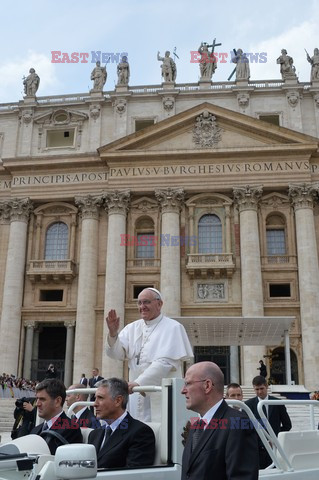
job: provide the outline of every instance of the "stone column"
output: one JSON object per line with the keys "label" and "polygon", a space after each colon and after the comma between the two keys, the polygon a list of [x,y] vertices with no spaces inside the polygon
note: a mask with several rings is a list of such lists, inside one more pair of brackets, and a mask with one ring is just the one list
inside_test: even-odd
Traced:
{"label": "stone column", "polygon": [[232,253],[231,242],[231,215],[230,208],[229,206],[225,206],[226,228],[226,252],[227,254]]}
{"label": "stone column", "polygon": [[195,243],[198,244],[198,237],[194,243],[194,234],[195,236],[194,229],[194,211],[195,207],[192,205],[190,206],[189,207],[189,213],[188,217],[189,221],[189,235],[191,239],[190,244],[189,251],[190,249],[190,254],[194,254],[195,252]]}
{"label": "stone column", "polygon": [[81,377],[81,373],[91,371],[95,364],[95,360],[96,338],[95,333],[96,317],[95,310],[97,299],[98,248],[99,208],[102,204],[103,200],[102,196],[96,196],[88,195],[84,197],[75,197],[75,203],[80,211],[82,219],[80,254],[79,266],[78,289],[75,342],[74,361],[74,369],[73,378],[74,382],[78,382]]}
{"label": "stone column", "polygon": [[[259,234],[257,210],[258,210],[258,203],[262,195],[262,186],[247,186],[241,187],[236,187],[233,189],[234,197],[237,202],[240,218],[240,242],[241,264],[242,316],[244,317],[264,316],[263,301],[263,295],[260,252]],[[265,346],[253,346],[249,347],[243,347],[242,351],[243,355],[243,384],[250,385],[252,380],[258,373],[257,369],[259,360],[262,359],[265,352]]]}
{"label": "stone column", "polygon": [[[126,217],[130,200],[130,191],[119,192],[115,191],[106,193],[105,200],[105,206],[108,211],[108,226],[107,249],[105,290],[104,317],[105,318],[110,309],[115,309],[120,319],[120,329],[124,327],[125,303],[125,284],[126,262],[126,247],[121,244],[121,235],[126,235]],[[102,376],[106,377],[111,376],[118,376],[123,377],[123,367],[122,362],[110,359],[105,352],[105,345],[108,329],[105,321],[103,318],[103,341],[102,364]]]}
{"label": "stone column", "polygon": [[314,199],[318,194],[318,187],[307,184],[289,186],[289,196],[294,207],[295,213],[298,265],[301,325],[303,352],[303,359],[305,386],[310,390],[315,390],[318,386],[318,381],[317,368],[319,364],[319,351],[318,347],[319,343],[318,318],[319,306],[319,279],[318,256],[318,245],[317,247],[313,210],[313,203]]}
{"label": "stone column", "polygon": [[9,238],[10,226],[10,212],[8,204],[5,202],[0,202],[0,307],[2,306],[3,294],[3,289],[5,277],[6,264],[7,258],[7,254]]}
{"label": "stone column", "polygon": [[182,203],[184,199],[184,189],[169,189],[155,191],[155,195],[161,207],[162,215],[161,244],[161,291],[164,303],[163,310],[167,316],[180,316],[181,287],[180,260],[180,211]]}
{"label": "stone column", "polygon": [[26,329],[25,342],[24,356],[23,369],[23,377],[27,379],[31,379],[31,365],[33,346],[34,327],[35,325],[33,321],[28,321],[23,323]]}
{"label": "stone column", "polygon": [[111,95],[113,110],[113,127],[114,125],[113,134],[113,138],[117,139],[127,135],[128,125],[128,101],[129,97],[132,93],[115,93]]}
{"label": "stone column", "polygon": [[9,208],[10,214],[10,229],[3,294],[3,299],[0,329],[0,364],[4,366],[7,371],[17,376],[19,343],[21,324],[21,309],[22,305],[26,255],[26,246],[28,221],[32,206],[30,199],[25,199],[11,199],[6,202]]}
{"label": "stone column", "polygon": [[283,89],[284,93],[286,90],[287,107],[286,112],[288,116],[290,128],[301,132],[303,131],[302,116],[302,106],[301,104],[303,95],[302,94],[303,89],[299,88],[296,84],[296,87],[290,86],[284,86]]}
{"label": "stone column", "polygon": [[42,229],[43,213],[39,213],[36,218],[36,226],[35,245],[35,259],[38,260],[40,259],[40,249],[41,233]]}
{"label": "stone column", "polygon": [[27,156],[31,155],[32,138],[33,130],[34,110],[33,106],[36,106],[36,101],[34,97],[32,100],[28,99],[29,101],[24,100],[24,105],[20,107],[19,116],[19,125],[17,147],[18,151],[18,155]]}
{"label": "stone column", "polygon": [[[64,376],[64,383],[67,389],[72,383],[72,372],[73,368],[72,364],[73,360],[74,342],[74,325],[75,325],[73,321],[69,321],[64,323],[67,330],[66,341],[65,363]],[[79,381],[80,377],[78,379],[74,379],[75,382]]]}
{"label": "stone column", "polygon": [[73,262],[75,258],[75,248],[76,230],[76,214],[72,214],[71,227],[70,243],[69,258],[69,260],[70,258]]}
{"label": "stone column", "polygon": [[230,346],[230,382],[240,383],[239,382],[240,377],[239,372],[239,363],[238,350],[238,346]]}

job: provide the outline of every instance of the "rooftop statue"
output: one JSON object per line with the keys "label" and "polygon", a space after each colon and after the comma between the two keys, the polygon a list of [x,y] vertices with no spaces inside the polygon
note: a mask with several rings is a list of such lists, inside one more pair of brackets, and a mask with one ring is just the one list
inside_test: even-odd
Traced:
{"label": "rooftop statue", "polygon": [[106,83],[107,76],[106,67],[101,67],[100,61],[96,61],[96,66],[93,70],[91,74],[91,78],[94,82],[92,91],[103,91],[104,84]]}
{"label": "rooftop statue", "polygon": [[118,64],[117,68],[118,80],[118,85],[128,85],[129,81],[130,73],[130,69],[128,61],[126,56],[122,56],[122,61]]}
{"label": "rooftop statue", "polygon": [[28,76],[23,78],[24,91],[26,96],[29,97],[34,97],[39,87],[40,82],[40,78],[36,73],[34,68],[30,68]]}
{"label": "rooftop statue", "polygon": [[311,80],[312,82],[317,81],[319,81],[319,49],[317,48],[314,49],[314,54],[311,58],[307,51],[306,50],[307,58],[308,61],[311,65]]}
{"label": "rooftop statue", "polygon": [[280,72],[282,76],[282,79],[295,79],[296,77],[295,68],[293,64],[293,58],[288,55],[287,54],[287,50],[283,49],[281,51],[281,55],[279,56],[277,60],[277,64],[280,64]]}
{"label": "rooftop statue", "polygon": [[160,56],[160,52],[157,53],[157,58],[158,60],[163,62],[161,66],[162,72],[163,81],[166,82],[175,82],[177,74],[177,72],[176,65],[174,61],[170,56],[170,52],[166,50],[165,54],[165,58]]}
{"label": "rooftop statue", "polygon": [[[216,44],[216,37],[211,45],[206,42],[202,42],[198,49],[198,53],[201,55],[200,64],[200,68],[201,80],[211,80],[213,74],[214,74],[217,67],[217,62],[214,53],[215,46],[219,46],[222,43]],[[209,51],[210,46],[212,51]]]}
{"label": "rooftop statue", "polygon": [[231,61],[236,64],[236,69],[235,67],[236,75],[236,80],[249,80],[250,76],[250,71],[249,60],[244,52],[240,48],[236,50],[234,50],[235,55],[232,57]]}

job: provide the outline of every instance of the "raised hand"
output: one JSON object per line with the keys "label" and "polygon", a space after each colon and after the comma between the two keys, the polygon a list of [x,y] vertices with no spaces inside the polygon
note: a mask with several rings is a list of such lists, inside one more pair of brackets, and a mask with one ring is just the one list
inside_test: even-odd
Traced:
{"label": "raised hand", "polygon": [[119,328],[120,323],[120,319],[117,315],[115,310],[113,309],[111,310],[110,310],[106,318],[106,322],[109,330],[109,333],[111,337],[115,337],[117,335]]}

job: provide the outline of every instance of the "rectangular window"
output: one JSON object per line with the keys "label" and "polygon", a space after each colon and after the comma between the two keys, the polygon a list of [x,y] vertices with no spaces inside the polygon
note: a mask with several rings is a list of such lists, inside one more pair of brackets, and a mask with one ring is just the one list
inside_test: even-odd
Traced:
{"label": "rectangular window", "polygon": [[259,119],[266,122],[271,123],[271,124],[279,126],[280,124],[280,119],[279,115],[259,115]]}
{"label": "rectangular window", "polygon": [[266,233],[267,245],[267,255],[286,255],[286,251],[285,230],[283,229],[267,229]]}
{"label": "rectangular window", "polygon": [[154,258],[154,234],[155,233],[151,232],[149,233],[137,234],[136,259],[137,258]]}
{"label": "rectangular window", "polygon": [[146,119],[142,120],[135,120],[135,130],[136,132],[143,129],[148,127],[152,125],[154,125],[155,122],[154,119]]}
{"label": "rectangular window", "polygon": [[59,290],[40,290],[40,299],[38,299],[42,302],[62,302],[63,300],[63,289]]}
{"label": "rectangular window", "polygon": [[146,288],[150,288],[148,287],[154,288],[154,285],[134,285],[133,288],[133,299],[137,299],[139,294]]}
{"label": "rectangular window", "polygon": [[289,283],[287,284],[269,284],[269,296],[270,298],[279,297],[291,297],[291,287]]}
{"label": "rectangular window", "polygon": [[61,129],[57,130],[48,130],[47,132],[46,143],[46,147],[48,148],[69,147],[73,147],[74,145],[75,129],[70,129],[64,130]]}

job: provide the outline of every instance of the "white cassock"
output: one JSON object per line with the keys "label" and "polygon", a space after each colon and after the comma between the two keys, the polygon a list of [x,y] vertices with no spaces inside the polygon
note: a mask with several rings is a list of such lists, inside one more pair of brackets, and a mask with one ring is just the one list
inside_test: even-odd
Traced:
{"label": "white cassock", "polygon": [[[183,377],[182,362],[188,360],[193,357],[193,351],[184,327],[178,322],[161,314],[156,318],[150,321],[138,320],[126,325],[116,338],[108,336],[106,351],[107,355],[113,359],[122,360],[128,359],[129,373],[129,381],[137,383],[141,386],[150,385],[161,385],[162,378],[177,377]],[[158,421],[160,417],[160,393],[148,394],[144,397],[138,393],[130,395],[128,410],[133,417],[143,421]],[[151,397],[152,399],[152,412],[151,409]]]}

